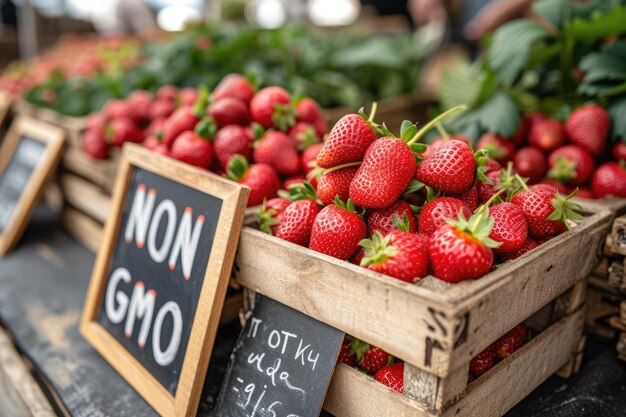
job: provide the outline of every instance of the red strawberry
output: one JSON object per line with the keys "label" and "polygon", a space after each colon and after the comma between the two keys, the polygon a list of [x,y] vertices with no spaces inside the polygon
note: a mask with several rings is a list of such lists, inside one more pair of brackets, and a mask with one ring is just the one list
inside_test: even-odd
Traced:
{"label": "red strawberry", "polygon": [[176,109],[175,103],[170,100],[159,99],[151,103],[148,110],[148,118],[153,120],[159,118],[169,118],[173,114]]}
{"label": "red strawberry", "polygon": [[515,170],[520,176],[529,178],[529,183],[534,183],[544,176],[547,170],[547,163],[543,152],[536,148],[530,147],[525,147],[518,150],[515,155],[513,161]]}
{"label": "red strawberry", "polygon": [[[476,184],[469,189],[459,194],[451,195],[451,197],[455,198],[461,201],[469,208],[471,212],[475,211],[479,205],[479,197],[478,188]],[[490,198],[486,198],[488,199],[484,201],[486,201]]]}
{"label": "red strawberry", "polygon": [[546,119],[535,123],[531,127],[529,133],[529,144],[532,146],[547,152],[550,152],[565,144],[565,133],[562,125],[559,121]]}
{"label": "red strawberry", "polygon": [[618,161],[622,160],[626,161],[626,143],[622,141],[618,141],[613,145],[612,152],[614,158]]}
{"label": "red strawberry", "polygon": [[578,198],[593,199],[593,193],[591,189],[586,187],[585,187],[578,189],[576,196]]}
{"label": "red strawberry", "polygon": [[526,241],[528,232],[528,226],[523,211],[517,206],[508,202],[504,202],[499,204],[494,205],[489,208],[489,214],[494,220],[491,232],[488,236],[495,241],[502,244],[498,247],[493,249],[495,253],[505,253],[517,251],[523,246]]}
{"label": "red strawberry", "polygon": [[548,177],[574,185],[583,185],[588,181],[592,174],[594,167],[594,161],[592,155],[588,153],[585,149],[576,145],[566,145],[552,152],[549,157],[549,163],[550,169],[548,173]]}
{"label": "red strawberry", "polygon": [[[397,221],[404,221],[406,218],[407,230],[410,233],[417,231],[418,223],[412,210],[409,204],[402,200],[398,200],[397,202],[386,208],[372,210],[367,220],[368,230],[368,236],[372,237],[375,231],[379,232],[383,237],[393,230],[398,229]],[[397,219],[396,223],[393,219]]]}
{"label": "red strawberry", "polygon": [[320,142],[320,140],[315,131],[314,127],[308,123],[298,122],[291,128],[288,130],[287,134],[291,141],[294,148],[302,150],[306,149],[311,146]]}
{"label": "red strawberry", "polygon": [[337,196],[343,201],[347,201],[349,197],[349,192],[350,184],[357,173],[358,167],[349,167],[327,172],[322,175],[318,181],[317,188],[317,195],[324,206],[325,205],[331,205]]}
{"label": "red strawberry", "polygon": [[508,332],[495,342],[495,348],[496,354],[500,360],[504,360],[522,346],[528,333],[528,329],[523,324],[519,324]]}
{"label": "red strawberry", "polygon": [[513,158],[515,147],[513,142],[505,139],[493,133],[484,133],[479,139],[476,145],[476,149],[486,149],[489,157],[502,164],[504,164]]}
{"label": "red strawberry", "polygon": [[500,257],[504,262],[510,261],[515,259],[537,248],[540,245],[536,241],[531,238],[527,238],[527,239],[520,249],[513,252],[505,253],[501,254]]}
{"label": "red strawberry", "polygon": [[302,185],[306,180],[306,178],[302,175],[298,174],[284,179],[283,182],[282,188],[285,189],[289,189],[291,186],[296,185]]}
{"label": "red strawberry", "polygon": [[282,221],[276,233],[276,237],[305,247],[309,245],[313,225],[320,211],[320,207],[315,200],[308,199],[293,201],[285,210]]}
{"label": "red strawberry", "polygon": [[577,107],[570,115],[565,124],[565,131],[567,135],[572,143],[580,146],[596,156],[600,155],[604,149],[606,139],[610,129],[611,124],[611,120],[608,112],[598,105],[592,104]]}
{"label": "red strawberry", "polygon": [[354,204],[349,199],[346,205],[340,201],[336,201],[334,205],[330,205],[323,208],[317,216],[313,225],[309,247],[311,249],[342,260],[347,260],[358,250],[360,241],[366,237],[366,227],[365,223],[357,213],[356,215]]}
{"label": "red strawberry", "polygon": [[488,346],[485,350],[481,352],[475,357],[470,361],[470,368],[469,370],[472,377],[477,378],[485,373],[492,368],[495,364],[496,353],[495,351],[495,347],[493,344]]}
{"label": "red strawberry", "polygon": [[415,174],[417,164],[414,153],[403,140],[389,137],[384,137],[377,140],[368,148],[363,160],[350,186],[349,195],[356,205],[368,208],[382,208],[390,206],[404,193]]}
{"label": "red strawberry", "polygon": [[317,156],[324,145],[321,142],[316,144],[312,145],[304,150],[301,155],[301,165],[305,174],[307,174],[313,170],[316,166],[316,161]]}
{"label": "red strawberry", "polygon": [[253,137],[250,129],[235,125],[228,125],[218,130],[214,139],[214,148],[217,159],[222,167],[226,167],[231,157],[237,154],[241,155],[248,160],[250,160],[252,156],[252,151]]}
{"label": "red strawberry", "polygon": [[516,205],[523,211],[528,223],[529,235],[534,238],[542,238],[551,237],[561,233],[569,228],[568,219],[577,220],[583,217],[572,210],[576,209],[580,210],[580,206],[569,201],[575,193],[573,193],[566,197],[559,194],[552,198],[549,193],[536,191],[537,190],[522,190],[513,197],[511,202]]}
{"label": "red strawberry", "polygon": [[470,217],[472,212],[467,205],[458,199],[450,197],[436,198],[426,203],[420,212],[419,221],[419,231],[424,234],[431,235],[442,226],[446,224],[446,219],[457,220],[461,211],[466,218]]}
{"label": "red strawberry", "polygon": [[82,145],[83,149],[90,157],[103,160],[108,158],[109,154],[109,146],[102,131],[99,129],[89,129],[84,133],[82,140]]}
{"label": "red strawberry", "polygon": [[273,167],[279,174],[290,175],[297,174],[300,170],[300,159],[297,151],[291,145],[289,138],[284,133],[277,131],[268,131],[258,143],[253,153],[255,162],[260,163],[265,163]]}
{"label": "red strawberry", "polygon": [[458,140],[468,144],[470,144],[469,138],[465,136],[461,135],[453,135],[446,138],[437,137],[433,140],[431,144],[427,145],[427,150],[420,155],[423,159],[427,159],[431,156],[435,149],[439,148],[442,144],[450,140]]}
{"label": "red strawberry", "polygon": [[188,87],[181,90],[178,95],[178,100],[182,106],[193,106],[199,97],[199,93],[197,89],[192,87]]}
{"label": "red strawberry", "polygon": [[149,118],[149,106],[151,105],[153,98],[151,93],[147,91],[143,90],[135,90],[129,94],[126,100],[132,110],[134,115],[133,119],[140,122],[148,118]]}
{"label": "red strawberry", "polygon": [[243,76],[238,74],[229,74],[222,79],[215,88],[212,94],[213,100],[219,100],[225,97],[231,97],[236,98],[247,104],[251,101],[254,94],[254,88],[250,81]]}
{"label": "red strawberry", "polygon": [[431,263],[435,276],[447,282],[456,283],[464,280],[480,278],[488,272],[492,265],[494,256],[491,248],[499,245],[488,237],[491,231],[493,220],[488,214],[487,206],[482,206],[468,221],[463,214],[459,212],[459,220],[448,220],[448,224],[442,226],[431,235],[429,245]]}
{"label": "red strawberry", "polygon": [[107,121],[103,114],[101,113],[91,113],[87,118],[85,128],[86,130],[99,129],[104,129],[105,126]]}
{"label": "red strawberry", "polygon": [[404,363],[400,362],[385,366],[377,372],[374,376],[375,380],[392,389],[401,393],[403,392],[404,386]]}
{"label": "red strawberry", "polygon": [[449,140],[433,151],[432,156],[421,162],[417,168],[417,179],[423,183],[430,186],[436,190],[452,194],[456,194],[461,193],[469,189],[475,181],[476,165],[475,157],[469,146],[463,142],[456,140]]}
{"label": "red strawberry", "polygon": [[103,110],[104,118],[108,121],[122,118],[131,120],[134,123],[139,123],[141,120],[137,115],[134,108],[132,107],[130,103],[124,100],[110,100],[105,106]]}
{"label": "red strawberry", "polygon": [[164,145],[161,141],[157,136],[153,135],[154,136],[148,136],[143,142],[143,146],[148,149],[153,150],[154,150],[161,145]]}
{"label": "red strawberry", "polygon": [[161,87],[157,90],[156,97],[159,99],[166,99],[171,101],[175,101],[178,95],[178,88],[174,86],[170,85],[166,85]]}
{"label": "red strawberry", "polygon": [[195,126],[201,121],[200,115],[197,114],[192,107],[181,107],[176,110],[166,121],[163,128],[163,141],[170,149],[174,141],[183,131],[194,130]]}
{"label": "red strawberry", "polygon": [[279,176],[272,167],[266,164],[258,163],[249,166],[247,160],[243,157],[239,155],[235,155],[229,162],[227,169],[228,178],[246,186],[250,188],[250,192],[247,206],[249,207],[261,204],[265,198],[270,199],[276,197],[277,192],[281,184]]}
{"label": "red strawberry", "polygon": [[253,121],[260,124],[263,128],[268,129],[274,125],[281,130],[285,131],[296,122],[293,110],[290,105],[291,98],[288,92],[281,87],[271,86],[262,89],[255,94],[250,103],[250,114]]}
{"label": "red strawberry", "polygon": [[208,168],[212,161],[213,157],[213,144],[207,139],[198,135],[193,131],[185,131],[176,138],[171,148],[171,157],[195,166]]}
{"label": "red strawberry", "polygon": [[146,137],[155,135],[156,136],[162,137],[163,126],[164,126],[166,119],[164,118],[158,118],[153,120],[148,124],[148,125],[143,131],[143,135]]}
{"label": "red strawberry", "polygon": [[527,137],[529,128],[531,123],[527,117],[524,117],[520,119],[518,128],[512,139],[511,139],[515,146],[518,147],[522,145],[525,141]]}
{"label": "red strawberry", "polygon": [[316,160],[318,166],[327,169],[332,167],[362,160],[368,148],[377,138],[375,131],[371,126],[366,117],[356,114],[349,114],[341,118],[332,128]]}
{"label": "red strawberry", "polygon": [[484,160],[483,165],[482,163],[481,168],[483,168],[485,174],[487,174],[494,171],[498,171],[502,169],[502,166],[496,161],[490,158],[486,157]]}
{"label": "red strawberry", "polygon": [[386,352],[379,348],[357,339],[353,338],[351,345],[352,350],[356,355],[358,366],[365,371],[369,373],[375,373],[384,367],[392,363],[393,363],[394,358]]}
{"label": "red strawberry", "polygon": [[360,266],[360,264],[362,260],[365,255],[365,249],[366,248],[360,247],[358,251],[351,257],[349,258],[349,262],[356,265]]}
{"label": "red strawberry", "polygon": [[540,112],[532,112],[525,116],[525,119],[529,121],[530,126],[531,126],[539,122],[543,121],[547,119],[547,117],[544,113]]}
{"label": "red strawberry", "polygon": [[425,235],[415,234],[400,230],[393,230],[385,236],[375,231],[371,239],[364,239],[359,244],[365,248],[365,255],[361,262],[361,266],[365,266],[369,269],[404,281],[413,283],[428,274],[429,261],[428,254],[428,241]]}
{"label": "red strawberry", "polygon": [[591,186],[594,196],[597,198],[608,196],[614,196],[622,198],[626,198],[626,169],[621,163],[609,162],[599,166],[593,174],[591,182]]}
{"label": "red strawberry", "polygon": [[291,203],[288,199],[282,198],[273,198],[268,201],[264,201],[262,206],[257,215],[257,219],[259,226],[259,230],[271,235],[275,235],[283,219],[285,210]]}
{"label": "red strawberry", "polygon": [[315,129],[318,137],[322,138],[327,131],[327,125],[326,120],[318,103],[314,100],[310,98],[305,98],[300,100],[295,107],[296,119],[297,122],[303,122],[313,126]]}
{"label": "red strawberry", "polygon": [[249,123],[249,117],[247,105],[238,99],[230,97],[226,97],[215,101],[208,106],[206,113],[213,118],[219,127],[223,127],[227,125],[245,125]]}
{"label": "red strawberry", "polygon": [[337,361],[345,364],[351,367],[356,367],[356,355],[352,352],[351,347],[351,338],[346,335],[342,343],[338,357]]}
{"label": "red strawberry", "polygon": [[547,190],[555,192],[550,196],[554,198],[554,194],[557,192],[564,194],[571,192],[570,188],[561,182],[557,180],[547,178],[543,178],[539,183],[534,185],[529,188],[533,189],[537,189],[547,191]]}
{"label": "red strawberry", "polygon": [[144,137],[141,131],[132,120],[125,118],[117,118],[108,123],[105,129],[105,135],[107,142],[114,146],[121,147],[125,142],[139,143],[143,142]]}

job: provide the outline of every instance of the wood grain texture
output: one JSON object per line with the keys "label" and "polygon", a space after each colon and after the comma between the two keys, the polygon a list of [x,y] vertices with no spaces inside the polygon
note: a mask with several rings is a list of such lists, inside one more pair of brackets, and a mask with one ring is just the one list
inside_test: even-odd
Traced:
{"label": "wood grain texture", "polygon": [[62,221],[67,232],[79,242],[93,253],[97,253],[103,238],[103,226],[99,223],[83,213],[70,207],[66,207],[62,215]]}
{"label": "wood grain texture", "polygon": [[111,209],[111,197],[100,187],[77,176],[69,174],[63,174],[60,179],[61,185],[65,198],[70,205],[102,224],[105,223]]}
{"label": "wood grain texture", "polygon": [[614,221],[611,233],[611,241],[612,243],[611,252],[618,255],[626,256],[626,215],[624,216],[617,217]]}
{"label": "wood grain texture", "polygon": [[108,192],[112,191],[118,160],[115,156],[105,160],[99,160],[91,158],[81,149],[76,147],[68,146],[64,151],[61,164],[65,171],[75,174],[90,181],[91,182],[98,185]]}
{"label": "wood grain texture", "polygon": [[598,261],[600,246],[610,227],[612,213],[606,210],[585,219],[570,232],[556,237],[539,248],[479,279],[453,285],[429,276],[414,284],[408,284],[280,240],[249,228],[242,230],[236,264],[239,268],[235,278],[241,285],[261,293],[354,336],[369,342],[419,368],[441,377],[466,364],[474,356],[492,342],[588,275]]}

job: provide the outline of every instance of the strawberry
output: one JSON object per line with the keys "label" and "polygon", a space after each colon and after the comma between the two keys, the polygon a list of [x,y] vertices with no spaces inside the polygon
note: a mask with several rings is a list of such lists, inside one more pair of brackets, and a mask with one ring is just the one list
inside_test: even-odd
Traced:
{"label": "strawberry", "polygon": [[317,157],[316,162],[319,167],[328,169],[337,166],[362,160],[369,146],[378,138],[370,120],[373,118],[373,113],[369,118],[362,114],[349,114],[343,117],[334,125]]}
{"label": "strawberry", "polygon": [[529,128],[531,123],[527,117],[521,117],[518,128],[511,140],[516,147],[521,146],[525,141],[527,137]]}
{"label": "strawberry", "polygon": [[444,143],[450,140],[457,140],[470,144],[470,140],[466,136],[460,135],[452,135],[446,138],[438,137],[434,139],[430,145],[427,145],[427,151],[419,155],[424,159],[426,159],[431,156],[433,151],[439,147]]}
{"label": "strawberry", "polygon": [[301,155],[301,165],[305,174],[307,174],[313,170],[316,166],[316,161],[317,156],[324,145],[321,143],[317,143],[310,146],[303,151]]}
{"label": "strawberry", "polygon": [[288,177],[283,180],[282,189],[288,189],[292,186],[295,185],[302,185],[306,180],[306,178],[302,175],[300,174]]}
{"label": "strawberry", "polygon": [[466,219],[470,217],[472,212],[468,206],[460,200],[452,197],[436,198],[426,203],[420,212],[419,221],[419,232],[428,235],[432,234],[442,226],[446,224],[446,219],[450,219],[457,220],[459,217],[459,213],[463,213]]}
{"label": "strawberry", "polygon": [[536,241],[531,238],[527,238],[523,245],[517,250],[512,252],[500,254],[500,258],[505,262],[510,261],[515,259],[537,248],[540,245]]}
{"label": "strawberry", "polygon": [[162,137],[162,132],[166,119],[164,118],[159,118],[152,120],[148,125],[143,131],[143,135],[146,137],[151,136],[157,136]]}
{"label": "strawberry", "polygon": [[366,237],[366,227],[365,223],[358,214],[356,214],[353,202],[349,199],[345,205],[341,200],[337,199],[334,204],[324,207],[316,217],[312,228],[309,248],[318,252],[343,260],[347,260],[358,250],[360,241]]}
{"label": "strawberry", "polygon": [[368,232],[368,236],[372,237],[375,232],[379,232],[383,237],[393,230],[398,229],[398,226],[394,220],[403,221],[406,219],[407,232],[412,233],[417,232],[418,224],[410,205],[406,202],[402,200],[398,200],[398,201],[386,208],[372,210],[367,220]]}
{"label": "strawberry", "polygon": [[139,122],[149,118],[149,107],[152,102],[153,98],[151,93],[147,91],[143,90],[136,90],[131,92],[126,99],[126,101],[132,110],[134,115],[133,119]]}
{"label": "strawberry", "polygon": [[549,157],[549,163],[550,169],[548,173],[548,177],[557,180],[574,185],[581,185],[586,183],[591,176],[594,168],[594,161],[592,155],[587,152],[584,148],[576,145],[566,145],[552,152]]}
{"label": "strawberry", "polygon": [[531,127],[529,133],[529,143],[530,145],[546,152],[550,152],[565,144],[565,133],[562,125],[559,121],[546,119],[535,123]]}
{"label": "strawberry", "polygon": [[[541,186],[545,190],[554,190],[559,193],[566,194],[570,193],[572,190],[560,181],[554,179],[544,178],[539,183],[534,185],[529,188],[534,189],[539,187],[536,186]],[[552,197],[555,195],[553,193]]]}
{"label": "strawberry", "polygon": [[360,266],[362,260],[365,255],[365,249],[364,247],[360,247],[358,251],[351,257],[349,258],[349,262],[356,265]]}
{"label": "strawberry", "polygon": [[501,164],[504,164],[512,159],[515,151],[515,147],[513,142],[505,139],[493,133],[488,132],[482,135],[479,139],[476,145],[476,149],[486,149],[489,157],[495,160]]}
{"label": "strawberry", "polygon": [[593,174],[591,182],[591,186],[594,196],[597,198],[608,196],[614,196],[622,198],[626,198],[626,168],[623,163],[609,162],[599,166]]}
{"label": "strawberry", "polygon": [[351,347],[351,337],[346,334],[342,343],[338,357],[337,361],[345,364],[351,367],[356,367],[356,355],[352,352]]}
{"label": "strawberry", "polygon": [[350,185],[357,172],[358,167],[348,167],[342,169],[334,170],[323,174],[318,181],[317,188],[317,194],[323,205],[331,205],[337,196],[343,201],[346,201],[349,197],[349,191]]}
{"label": "strawberry", "polygon": [[569,230],[568,220],[579,220],[583,217],[574,211],[574,209],[580,210],[580,205],[568,201],[574,196],[575,192],[564,198],[560,193],[553,197],[547,192],[541,192],[531,189],[520,190],[512,199],[511,202],[519,207],[523,212],[526,218],[528,225],[529,235],[534,238],[543,238],[552,237],[563,232],[566,228]]}
{"label": "strawberry", "polygon": [[492,159],[487,157],[488,158],[485,158],[483,163],[480,168],[483,168],[484,173],[487,174],[494,171],[498,171],[502,169],[502,166],[496,161]]}
{"label": "strawberry", "polygon": [[494,219],[488,215],[488,210],[486,206],[482,206],[470,219],[466,220],[464,214],[460,211],[458,220],[447,220],[448,224],[442,226],[431,235],[429,245],[431,264],[435,276],[447,282],[456,283],[464,280],[480,278],[490,270],[494,257],[492,248],[500,245],[488,237],[491,231]]}
{"label": "strawberry", "polygon": [[164,85],[158,89],[156,93],[156,97],[159,99],[166,99],[171,101],[175,101],[178,95],[178,88],[172,85]]}
{"label": "strawberry", "polygon": [[162,142],[157,135],[153,135],[146,137],[146,138],[143,142],[143,146],[148,149],[153,150],[154,150],[161,145],[163,145]]}
{"label": "strawberry", "polygon": [[181,90],[178,95],[178,100],[182,106],[193,106],[196,101],[197,101],[199,97],[199,93],[197,89],[192,87],[188,87]]}
{"label": "strawberry", "polygon": [[503,253],[514,252],[520,249],[526,241],[528,232],[528,226],[523,211],[517,206],[508,202],[505,202],[489,207],[489,214],[494,220],[492,229],[489,238],[502,244],[498,247],[492,250],[496,253]]}
{"label": "strawberry", "polygon": [[253,154],[255,162],[260,163],[265,163],[273,167],[279,174],[286,175],[292,175],[300,172],[300,158],[295,148],[293,148],[287,135],[282,132],[276,131],[269,131],[263,136],[257,144]]}
{"label": "strawberry", "polygon": [[259,226],[259,230],[270,235],[275,235],[283,219],[285,210],[292,202],[285,198],[272,198],[272,199],[264,201],[261,208],[257,214],[257,219]]}
{"label": "strawberry", "polygon": [[300,123],[301,122],[308,124],[314,127],[318,137],[322,138],[327,131],[327,122],[318,103],[314,100],[310,98],[304,98],[297,103],[295,107],[296,121]]}
{"label": "strawberry", "polygon": [[245,125],[249,123],[249,117],[247,105],[238,99],[230,97],[226,97],[215,101],[209,105],[206,111],[207,115],[212,116],[219,127],[223,127],[227,125]]}
{"label": "strawberry", "polygon": [[626,142],[620,141],[618,141],[613,145],[612,150],[613,157],[618,161],[622,160],[626,161]]}
{"label": "strawberry", "polygon": [[519,324],[504,335],[495,342],[495,348],[496,354],[500,360],[504,360],[523,345],[526,337],[528,333],[528,329],[523,324]]}
{"label": "strawberry", "polygon": [[494,344],[490,345],[484,350],[471,360],[469,370],[472,377],[477,378],[485,373],[492,368],[495,364],[496,355],[495,348]]}
{"label": "strawberry", "polygon": [[320,140],[313,126],[307,123],[302,122],[298,122],[291,128],[288,130],[287,134],[294,148],[302,150],[306,149],[311,146],[320,142]]}
{"label": "strawberry", "polygon": [[268,129],[274,126],[283,131],[285,131],[295,123],[295,117],[293,109],[290,104],[291,98],[288,92],[281,87],[271,86],[262,89],[255,94],[250,103],[250,114],[253,121],[260,124],[263,128]]}
{"label": "strawberry", "polygon": [[446,193],[455,194],[461,193],[469,189],[474,184],[476,171],[476,161],[469,145],[457,140],[449,140],[433,151],[432,156],[418,164],[416,178],[423,183],[430,186],[438,191],[442,191]]}
{"label": "strawberry", "polygon": [[131,120],[134,123],[139,123],[141,120],[137,115],[134,108],[132,107],[130,103],[124,100],[110,100],[105,106],[103,110],[104,118],[108,121],[122,118]]}
{"label": "strawberry", "polygon": [[148,118],[152,120],[160,118],[169,118],[173,114],[176,109],[175,103],[170,100],[159,99],[153,102],[149,105],[148,112]]}
{"label": "strawberry", "polygon": [[547,118],[546,114],[545,114],[541,112],[533,112],[526,115],[525,118],[529,123],[529,127],[539,122],[546,120]]}
{"label": "strawberry", "polygon": [[245,128],[237,125],[228,125],[218,130],[214,138],[214,148],[217,159],[222,167],[227,166],[229,160],[236,154],[244,156],[247,160],[251,160],[253,148],[252,146],[254,138],[249,128]]}
{"label": "strawberry", "polygon": [[109,146],[102,131],[99,129],[90,129],[85,132],[82,138],[82,147],[85,152],[91,157],[97,159],[107,159],[109,155]]}
{"label": "strawberry", "polygon": [[593,193],[591,189],[586,187],[582,187],[584,188],[579,188],[577,193],[576,196],[578,198],[593,199]]}
{"label": "strawberry", "polygon": [[517,151],[513,159],[514,169],[520,176],[529,178],[528,182],[532,184],[536,182],[544,176],[547,170],[547,164],[545,156],[543,152],[536,148],[530,147],[523,147]]}
{"label": "strawberry", "polygon": [[401,393],[403,392],[404,386],[404,362],[387,365],[374,374],[374,378],[375,380],[392,389]]}
{"label": "strawberry", "polygon": [[276,237],[302,246],[308,246],[311,239],[312,228],[320,211],[320,207],[315,200],[309,199],[293,201],[285,210],[281,223],[276,232]]}
{"label": "strawberry", "polygon": [[349,195],[356,205],[368,208],[382,208],[390,206],[404,193],[415,174],[417,164],[413,150],[403,140],[389,137],[384,137],[375,141],[367,150],[364,156],[363,162],[360,166],[350,186]]}
{"label": "strawberry", "polygon": [[170,149],[175,139],[183,132],[189,130],[194,130],[195,126],[199,123],[206,109],[208,101],[208,92],[204,89],[199,90],[199,98],[193,107],[180,107],[169,116],[163,128],[163,143]]}
{"label": "strawberry", "polygon": [[375,231],[371,239],[364,239],[359,244],[365,248],[365,255],[360,264],[369,269],[404,281],[413,283],[428,274],[429,261],[428,256],[428,241],[425,235],[415,234],[400,230],[393,230],[384,237],[380,232]]}
{"label": "strawberry", "polygon": [[143,142],[143,134],[133,121],[127,118],[116,118],[108,123],[105,129],[105,137],[108,143],[119,148],[126,142],[139,143]]}
{"label": "strawberry", "polygon": [[[461,201],[469,208],[471,212],[475,211],[479,205],[479,197],[478,188],[476,184],[469,189],[459,194],[451,195],[451,197],[455,198]],[[486,201],[490,198],[488,197],[485,201]]]}
{"label": "strawberry", "polygon": [[213,91],[212,96],[214,100],[219,100],[226,97],[231,97],[236,98],[248,105],[254,95],[254,88],[251,82],[243,76],[238,74],[228,74],[220,81]]}
{"label": "strawberry", "polygon": [[392,363],[393,363],[394,358],[383,350],[353,337],[351,344],[351,349],[356,355],[358,366],[366,372],[374,374],[384,367]]}
{"label": "strawberry", "polygon": [[595,156],[599,156],[604,149],[606,140],[611,126],[611,120],[608,112],[601,107],[595,104],[589,104],[576,108],[570,115],[565,124],[565,131],[571,142],[585,149]]}
{"label": "strawberry", "polygon": [[208,168],[213,159],[213,146],[210,140],[200,136],[193,131],[185,131],[176,138],[171,148],[171,157],[195,166]]}
{"label": "strawberry", "polygon": [[227,174],[228,178],[250,188],[250,192],[247,205],[249,207],[261,204],[265,198],[271,199],[275,197],[281,184],[279,176],[272,167],[266,164],[258,163],[249,166],[247,160],[243,157],[239,155],[235,155],[229,162],[227,168]]}

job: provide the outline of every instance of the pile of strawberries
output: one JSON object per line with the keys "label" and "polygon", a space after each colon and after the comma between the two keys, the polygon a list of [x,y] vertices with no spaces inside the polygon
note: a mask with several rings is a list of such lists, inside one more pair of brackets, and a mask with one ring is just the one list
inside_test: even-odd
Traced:
{"label": "pile of strawberries", "polygon": [[505,359],[525,344],[531,337],[531,333],[525,325],[519,324],[489,346],[470,361],[469,374],[469,381],[473,380],[479,377],[495,366],[497,362],[501,361]]}
{"label": "pile of strawberries", "polygon": [[509,167],[505,168],[486,156],[487,150],[473,152],[465,137],[443,137],[428,148],[417,141],[432,127],[440,127],[441,119],[462,108],[452,108],[418,130],[417,126],[407,121],[403,123],[399,137],[394,136],[384,125],[377,124],[363,113],[346,115],[337,122],[324,143],[312,149],[320,151],[315,157],[316,167],[308,176],[310,183],[290,186],[289,193],[266,202],[259,214],[260,229],[282,239],[407,282],[414,282],[430,273],[445,281],[453,283],[482,277],[498,263],[516,258],[569,228],[569,221],[582,218],[572,210],[578,206],[569,201],[573,194],[564,197],[552,186],[544,184],[530,186]]}
{"label": "pile of strawberries", "polygon": [[83,148],[92,158],[107,159],[112,147],[120,147],[126,142],[140,143],[154,151],[225,176],[250,188],[248,206],[260,205],[264,198],[274,198],[279,190],[294,182],[303,183],[305,173],[310,172],[311,148],[316,149],[327,129],[327,123],[317,102],[309,98],[293,99],[282,87],[267,87],[256,92],[251,82],[241,75],[232,74],[225,77],[209,96],[208,91],[188,88],[180,90],[172,86],[161,87],[154,96],[146,91],[135,91],[124,100],[115,100],[108,103],[101,113],[90,116],[86,132],[83,137]]}
{"label": "pile of strawberries", "polygon": [[491,157],[502,163],[513,161],[515,170],[523,177],[528,177],[528,184],[543,183],[553,185],[562,193],[567,194],[579,187],[578,197],[589,198],[601,198],[607,196],[626,198],[626,142],[620,141],[611,144],[609,140],[611,124],[611,119],[607,111],[597,104],[586,104],[573,110],[564,123],[548,118],[544,113],[530,113],[522,119],[518,131],[512,139],[508,140],[491,133],[484,134],[477,143],[477,148],[486,148]]}

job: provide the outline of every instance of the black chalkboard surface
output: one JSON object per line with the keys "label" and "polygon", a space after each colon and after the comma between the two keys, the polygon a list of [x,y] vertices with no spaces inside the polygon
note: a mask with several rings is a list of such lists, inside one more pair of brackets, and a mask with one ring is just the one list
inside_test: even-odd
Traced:
{"label": "black chalkboard surface", "polygon": [[225,417],[317,417],[320,413],[326,392],[337,360],[344,333],[269,298],[257,295],[253,312],[241,333],[234,349],[218,401],[216,416]]}

